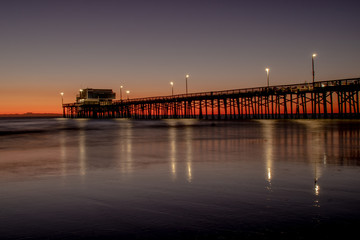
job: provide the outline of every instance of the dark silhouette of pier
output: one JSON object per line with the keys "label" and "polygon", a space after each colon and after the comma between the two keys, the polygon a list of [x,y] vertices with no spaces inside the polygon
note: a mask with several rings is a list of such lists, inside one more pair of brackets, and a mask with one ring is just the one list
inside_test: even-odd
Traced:
{"label": "dark silhouette of pier", "polygon": [[63,116],[67,118],[121,118],[144,119],[173,119],[188,118],[222,120],[243,119],[317,119],[336,118],[355,119],[360,117],[359,108],[359,100],[360,78],[345,79],[323,81],[312,83],[308,83],[263,87],[206,92],[153,97],[118,100],[86,102],[80,102],[63,104]]}

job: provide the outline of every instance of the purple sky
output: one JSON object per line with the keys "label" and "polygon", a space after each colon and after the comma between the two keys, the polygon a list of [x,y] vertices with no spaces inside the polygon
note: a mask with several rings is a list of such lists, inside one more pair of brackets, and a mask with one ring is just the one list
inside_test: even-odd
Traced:
{"label": "purple sky", "polygon": [[172,1],[72,0],[65,1],[9,0],[1,2],[0,13],[1,40],[0,45],[0,113],[11,112],[35,111],[60,112],[59,92],[65,92],[65,103],[74,101],[76,92],[81,88],[113,88],[118,94],[120,85],[124,85],[124,89],[131,91],[130,97],[141,97],[171,94],[170,80],[175,83],[174,88],[175,93],[185,93],[185,74],[190,74],[189,83],[189,92],[196,92],[262,86],[266,85],[266,67],[270,67],[270,84],[278,85],[311,81],[311,54],[316,51],[316,79],[321,80],[360,77],[360,1],[255,1],[215,0],[201,1],[191,0]]}

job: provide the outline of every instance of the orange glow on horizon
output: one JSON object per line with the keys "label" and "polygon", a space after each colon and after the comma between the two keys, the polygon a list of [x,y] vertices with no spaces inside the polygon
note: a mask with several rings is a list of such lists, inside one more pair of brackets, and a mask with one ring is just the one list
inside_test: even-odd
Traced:
{"label": "orange glow on horizon", "polygon": [[[0,90],[0,114],[22,114],[31,112],[32,113],[41,113],[62,114],[62,98],[64,103],[73,103],[80,89],[69,89],[65,88],[61,89],[51,89],[49,86],[35,89],[28,85],[20,89],[10,88],[4,88]],[[167,83],[165,87],[167,92],[162,95],[160,90],[156,93],[150,92],[146,95],[147,91],[139,88],[134,90],[130,89],[129,97],[130,99],[156,96],[169,96]],[[333,113],[339,113],[338,106],[337,97],[334,93],[333,98]],[[120,96],[120,85],[118,89],[112,88],[116,95],[116,100],[119,100]],[[234,114],[234,110],[230,110],[230,106],[228,101],[228,107],[227,114]],[[311,105],[309,102],[306,109],[307,113],[311,113]],[[122,95],[123,99],[127,98],[126,92],[124,89]],[[320,112],[324,112],[323,104],[320,104]],[[331,113],[331,108],[327,105],[327,113]],[[288,102],[287,107],[288,112],[290,112],[291,107]],[[208,105],[208,115],[211,115],[211,109]],[[225,110],[222,108],[220,112],[221,114],[225,114]],[[295,105],[293,105],[293,113],[296,113]],[[180,94],[185,93],[180,91],[174,94]],[[261,107],[263,113],[265,112],[265,108]],[[235,114],[239,112],[237,108],[235,110]],[[283,114],[283,109],[281,109],[279,113]],[[219,114],[216,109],[214,115]],[[203,106],[203,114],[205,114],[205,109]],[[198,108],[195,114],[199,114]],[[252,110],[247,114],[253,114]],[[302,109],[300,109],[300,114],[302,114]],[[63,96],[60,95],[63,91]]]}
{"label": "orange glow on horizon", "polygon": [[[10,89],[5,91],[0,94],[0,114],[22,114],[31,112],[32,113],[53,113],[57,114],[62,112],[61,99],[60,90],[59,92],[47,91],[43,89],[38,89],[36,90],[23,88],[18,90]],[[67,101],[69,97],[65,92],[64,96],[64,102],[71,102]],[[73,97],[71,100],[75,99]]]}

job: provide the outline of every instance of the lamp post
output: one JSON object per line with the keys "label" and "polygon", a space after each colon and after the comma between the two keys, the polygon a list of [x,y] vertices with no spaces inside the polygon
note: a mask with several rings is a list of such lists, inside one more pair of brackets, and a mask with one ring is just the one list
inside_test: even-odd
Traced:
{"label": "lamp post", "polygon": [[265,70],[267,74],[267,85],[269,88],[269,68],[266,68]]}
{"label": "lamp post", "polygon": [[122,100],[122,90],[123,86],[120,86],[120,100]]}
{"label": "lamp post", "polygon": [[64,93],[62,92],[60,93],[62,101],[62,106],[63,104],[63,97]]}
{"label": "lamp post", "polygon": [[79,92],[79,99],[77,99],[77,102],[81,102],[82,99],[83,101],[85,100],[81,98],[83,98],[82,95],[83,89],[80,89]]}
{"label": "lamp post", "polygon": [[313,85],[315,81],[315,77],[314,62],[314,58],[318,55],[315,53],[313,54],[312,55],[312,71],[313,83]]}
{"label": "lamp post", "polygon": [[173,87],[174,83],[172,82],[171,82],[170,83],[172,90],[172,97],[174,93],[173,91]]}
{"label": "lamp post", "polygon": [[184,77],[186,77],[186,94],[188,94],[188,81],[189,75],[188,74]]}
{"label": "lamp post", "polygon": [[65,109],[63,105],[64,104],[63,101],[63,97],[64,93],[62,92],[59,94],[61,95],[62,103],[63,113],[63,117],[65,117]]}
{"label": "lamp post", "polygon": [[130,92],[129,90],[126,91],[127,97],[128,101],[129,100],[129,96]]}

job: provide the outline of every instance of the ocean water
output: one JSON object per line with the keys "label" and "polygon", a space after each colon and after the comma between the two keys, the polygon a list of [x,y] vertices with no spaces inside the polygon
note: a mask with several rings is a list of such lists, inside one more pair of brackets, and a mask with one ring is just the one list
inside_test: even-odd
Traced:
{"label": "ocean water", "polygon": [[0,239],[274,239],[325,239],[329,237],[348,237],[357,232],[360,220],[360,120],[264,120],[242,121],[159,120],[153,121],[119,120],[93,120],[50,118],[0,118]]}

